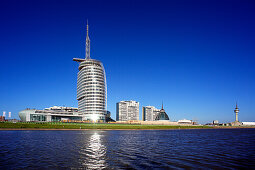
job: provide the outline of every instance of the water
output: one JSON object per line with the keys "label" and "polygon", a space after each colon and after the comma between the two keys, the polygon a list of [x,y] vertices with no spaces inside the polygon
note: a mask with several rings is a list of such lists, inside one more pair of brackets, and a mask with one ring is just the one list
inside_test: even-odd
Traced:
{"label": "water", "polygon": [[224,169],[222,168],[238,169],[243,168],[250,169],[255,167],[255,129],[195,129],[193,130],[142,130],[120,131],[96,131],[96,130],[82,131],[0,131],[0,168],[3,169],[174,169],[192,168],[195,169]]}

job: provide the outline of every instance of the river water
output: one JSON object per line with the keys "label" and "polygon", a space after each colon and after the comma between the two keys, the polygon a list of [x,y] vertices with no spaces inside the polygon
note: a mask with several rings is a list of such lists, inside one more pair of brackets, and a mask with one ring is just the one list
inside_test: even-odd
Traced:
{"label": "river water", "polygon": [[190,130],[122,130],[124,131],[115,130],[103,131],[99,130],[75,131],[0,131],[0,168],[3,169],[177,169],[189,168],[200,169],[221,169],[225,168],[238,169],[243,168],[248,169],[255,168],[255,129],[194,129]]}

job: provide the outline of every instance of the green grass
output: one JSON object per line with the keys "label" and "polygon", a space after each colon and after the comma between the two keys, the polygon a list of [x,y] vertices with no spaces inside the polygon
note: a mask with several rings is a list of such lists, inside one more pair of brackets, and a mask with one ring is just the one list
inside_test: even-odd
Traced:
{"label": "green grass", "polygon": [[24,122],[13,123],[7,122],[0,122],[0,128],[2,129],[6,128],[13,129],[23,129],[27,128],[38,129],[181,129],[206,128],[210,128],[212,127],[204,126],[179,126],[161,125],[147,125],[127,124],[106,124],[108,123],[102,124],[97,124],[89,123],[91,124],[79,123],[44,123]]}

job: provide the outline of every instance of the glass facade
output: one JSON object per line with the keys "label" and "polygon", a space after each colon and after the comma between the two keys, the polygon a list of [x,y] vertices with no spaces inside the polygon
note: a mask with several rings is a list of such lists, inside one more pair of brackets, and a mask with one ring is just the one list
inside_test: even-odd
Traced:
{"label": "glass facade", "polygon": [[71,120],[80,121],[83,119],[81,117],[73,116],[52,116],[51,121],[56,121],[56,122],[64,120]]}
{"label": "glass facade", "polygon": [[30,121],[46,121],[46,116],[45,115],[35,114],[30,114]]}

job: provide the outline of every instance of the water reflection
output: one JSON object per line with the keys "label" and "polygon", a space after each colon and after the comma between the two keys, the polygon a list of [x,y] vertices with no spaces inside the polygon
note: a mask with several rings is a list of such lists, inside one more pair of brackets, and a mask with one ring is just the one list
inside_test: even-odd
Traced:
{"label": "water reflection", "polygon": [[105,137],[104,136],[102,132],[92,132],[93,134],[83,142],[86,142],[84,146],[81,150],[80,153],[82,156],[81,160],[82,162],[83,167],[89,169],[102,169],[106,168],[106,159],[105,161],[106,153],[106,146],[103,144],[102,137]]}

